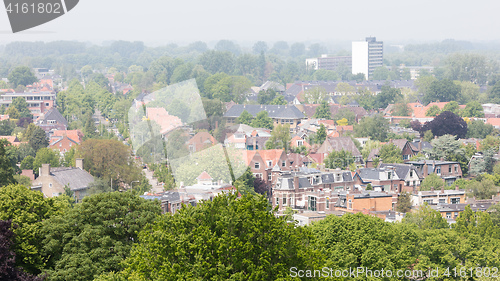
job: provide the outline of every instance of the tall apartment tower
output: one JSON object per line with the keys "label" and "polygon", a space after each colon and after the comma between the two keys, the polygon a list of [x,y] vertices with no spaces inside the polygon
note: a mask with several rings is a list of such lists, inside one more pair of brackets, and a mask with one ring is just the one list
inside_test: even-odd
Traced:
{"label": "tall apartment tower", "polygon": [[383,66],[383,41],[376,41],[376,37],[367,37],[365,41],[352,41],[352,73],[355,74],[360,73],[364,73],[366,79],[371,79],[374,71],[377,67]]}

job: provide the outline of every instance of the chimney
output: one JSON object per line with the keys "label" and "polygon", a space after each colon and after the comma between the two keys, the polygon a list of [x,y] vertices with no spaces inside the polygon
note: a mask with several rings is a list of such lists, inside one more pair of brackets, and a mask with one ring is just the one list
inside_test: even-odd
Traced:
{"label": "chimney", "polygon": [[425,162],[423,169],[423,176],[424,178],[428,176],[428,167],[426,163]]}
{"label": "chimney", "polygon": [[77,158],[76,161],[76,168],[81,168],[79,169],[83,170],[83,159],[81,158]]}
{"label": "chimney", "polygon": [[39,171],[39,175],[42,176],[48,176],[50,173],[50,164],[42,164],[42,166]]}
{"label": "chimney", "polygon": [[442,186],[441,191],[442,195],[443,194],[445,193],[444,189],[445,191],[444,186]]}
{"label": "chimney", "polygon": [[299,191],[299,177],[295,176],[293,180],[294,188],[296,193],[300,192]]}

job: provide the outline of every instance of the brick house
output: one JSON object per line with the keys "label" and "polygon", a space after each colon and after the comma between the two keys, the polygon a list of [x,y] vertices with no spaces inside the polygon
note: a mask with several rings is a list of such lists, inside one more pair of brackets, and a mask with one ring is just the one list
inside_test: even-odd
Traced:
{"label": "brick house", "polygon": [[353,190],[353,182],[351,172],[338,169],[326,172],[322,172],[318,170],[303,167],[293,172],[283,172],[278,175],[276,182],[273,186],[271,199],[273,207],[278,206],[278,211],[283,212],[288,207],[301,211],[309,210],[312,211],[324,211],[333,210],[333,205],[336,201],[334,198],[338,191],[349,190]]}
{"label": "brick house", "polygon": [[62,136],[60,137],[55,137],[51,138],[51,142],[48,147],[51,149],[59,151],[61,156],[65,154],[66,152],[70,151],[71,148],[79,144],[78,143],[78,142],[72,139],[67,136]]}
{"label": "brick house", "polygon": [[[276,174],[281,171],[290,171],[291,168],[288,159],[287,155],[283,149],[273,149],[269,150],[247,150],[243,151],[243,156],[247,164],[250,168],[255,177],[261,178],[266,184],[272,184],[276,179]],[[274,173],[274,179],[272,178]]]}
{"label": "brick house", "polygon": [[190,152],[197,152],[216,144],[217,142],[214,137],[207,132],[199,132],[192,137],[192,138],[187,141],[186,145],[187,145]]}
{"label": "brick house", "polygon": [[433,188],[429,191],[420,191],[417,193],[412,194],[412,206],[418,206],[422,205],[426,203],[430,205],[435,204],[457,204],[464,203],[466,198],[466,194],[465,190],[459,190],[457,186],[457,188],[453,190],[445,190],[444,188],[440,190],[434,190]]}
{"label": "brick house", "polygon": [[403,179],[399,178],[398,174],[396,172],[394,167],[386,167],[382,168],[362,168],[357,170],[353,177],[355,186],[365,190],[369,183],[373,186],[373,190],[378,191],[392,192],[397,193],[401,191],[403,184]]}
{"label": "brick house", "polygon": [[389,194],[383,192],[369,191],[364,191],[362,192],[341,192],[339,195],[339,199],[335,206],[339,208],[345,209],[352,212],[361,212],[365,210],[372,211],[388,211],[393,209],[393,196]]}
{"label": "brick house", "polygon": [[427,177],[429,174],[434,173],[441,177],[445,181],[448,186],[452,185],[457,179],[462,178],[462,171],[459,162],[451,161],[427,160],[422,160],[418,161],[411,161],[405,162],[414,166],[418,172],[420,177],[423,178]]}
{"label": "brick house", "polygon": [[420,177],[418,172],[416,168],[412,165],[408,164],[388,163],[381,163],[378,168],[384,168],[388,169],[393,168],[398,177],[403,181],[403,186],[401,190],[402,191],[412,192],[417,190],[417,187],[419,187],[421,182],[424,179]]}

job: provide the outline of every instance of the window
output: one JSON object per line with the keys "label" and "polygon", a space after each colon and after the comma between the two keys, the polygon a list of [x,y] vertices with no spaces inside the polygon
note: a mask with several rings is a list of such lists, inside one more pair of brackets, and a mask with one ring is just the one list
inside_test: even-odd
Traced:
{"label": "window", "polygon": [[302,146],[304,143],[304,141],[302,140],[298,140],[297,142],[297,146]]}
{"label": "window", "polygon": [[455,218],[457,218],[459,214],[458,212],[455,212],[454,215]]}
{"label": "window", "polygon": [[260,169],[260,163],[259,162],[255,162],[254,164],[254,168],[256,169]]}
{"label": "window", "polygon": [[432,204],[433,202],[433,200],[432,199],[428,199],[423,201],[425,202],[423,203]]}
{"label": "window", "polygon": [[390,179],[391,179],[391,172],[388,172],[387,174],[387,178]]}
{"label": "window", "polygon": [[442,204],[446,203],[446,199],[439,199],[439,203]]}
{"label": "window", "polygon": [[329,209],[329,200],[327,197],[326,202],[326,208]]}
{"label": "window", "polygon": [[460,202],[460,198],[451,198],[451,204],[459,204]]}
{"label": "window", "polygon": [[262,173],[254,173],[254,176],[257,178],[262,179]]}
{"label": "window", "polygon": [[268,177],[268,181],[272,181],[272,174],[269,174]]}
{"label": "window", "polygon": [[273,161],[269,160],[268,159],[267,164],[268,167],[272,167],[272,162]]}
{"label": "window", "polygon": [[449,219],[451,219],[451,212],[447,212],[446,214],[446,218]]}
{"label": "window", "polygon": [[52,183],[49,183],[49,188],[52,188]]}
{"label": "window", "polygon": [[450,164],[449,166],[448,169],[449,167],[448,172],[451,173],[452,172],[452,168]]}
{"label": "window", "polygon": [[292,207],[295,207],[295,201],[293,195],[290,195],[289,205]]}
{"label": "window", "polygon": [[276,197],[276,205],[279,205],[279,199],[280,198]]}
{"label": "window", "polygon": [[286,167],[286,161],[282,161],[282,167]]}
{"label": "window", "polygon": [[52,195],[52,197],[56,197],[60,195],[58,192],[53,192]]}
{"label": "window", "polygon": [[437,167],[436,169],[436,173],[439,174],[441,174],[441,167]]}
{"label": "window", "polygon": [[348,209],[352,209],[352,201],[350,198],[348,201]]}
{"label": "window", "polygon": [[455,173],[458,173],[458,166],[456,164],[454,168],[455,168]]}
{"label": "window", "polygon": [[309,199],[308,210],[314,211],[318,210],[316,208],[316,197],[309,196]]}
{"label": "window", "polygon": [[410,177],[413,177],[413,171],[410,171]]}
{"label": "window", "polygon": [[287,204],[287,198],[285,197],[283,197],[283,205],[286,206]]}

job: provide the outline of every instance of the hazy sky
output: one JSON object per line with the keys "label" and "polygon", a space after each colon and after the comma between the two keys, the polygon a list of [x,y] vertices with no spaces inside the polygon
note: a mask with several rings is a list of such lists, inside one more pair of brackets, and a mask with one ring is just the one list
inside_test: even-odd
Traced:
{"label": "hazy sky", "polygon": [[498,14],[500,7],[500,1],[490,0],[465,1],[427,0],[413,1],[393,0],[298,1],[264,0],[245,1],[241,0],[183,1],[81,0],[79,4],[67,14],[46,24],[18,34],[12,34],[6,12],[0,10],[0,44],[12,41],[38,41],[68,40],[91,41],[97,43],[107,40],[118,40],[143,41],[149,44],[183,43],[201,40],[206,42],[227,39],[243,42],[252,42],[260,40],[271,42],[281,40],[290,42],[317,41],[329,42],[358,40],[370,35],[387,42],[422,42],[449,39],[480,41],[500,40],[500,18]]}

